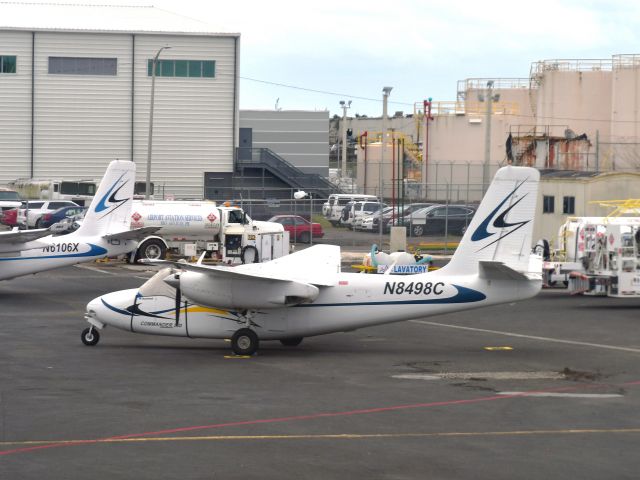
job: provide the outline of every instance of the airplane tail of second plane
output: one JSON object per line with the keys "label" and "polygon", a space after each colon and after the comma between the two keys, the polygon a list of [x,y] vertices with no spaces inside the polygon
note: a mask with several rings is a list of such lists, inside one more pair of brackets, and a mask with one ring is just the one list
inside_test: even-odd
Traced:
{"label": "airplane tail of second plane", "polygon": [[98,236],[117,233],[129,230],[136,169],[135,163],[130,161],[116,160],[110,163],[86,214],[81,226],[76,232],[77,235]]}
{"label": "airplane tail of second plane", "polygon": [[497,274],[496,266],[501,263],[509,270],[522,273],[536,273],[531,271],[530,256],[540,173],[535,168],[507,166],[498,170],[477,211],[466,231],[451,261],[446,268],[451,274],[472,274],[478,272],[482,275]]}

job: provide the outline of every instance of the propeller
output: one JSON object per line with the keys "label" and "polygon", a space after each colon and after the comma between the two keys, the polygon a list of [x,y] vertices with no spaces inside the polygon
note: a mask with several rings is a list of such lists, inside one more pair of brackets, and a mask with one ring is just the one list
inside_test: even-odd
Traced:
{"label": "propeller", "polygon": [[176,290],[175,303],[175,311],[176,321],[175,326],[177,327],[179,324],[180,317],[181,301],[181,291],[179,279],[179,274],[177,274],[173,277],[177,280]]}

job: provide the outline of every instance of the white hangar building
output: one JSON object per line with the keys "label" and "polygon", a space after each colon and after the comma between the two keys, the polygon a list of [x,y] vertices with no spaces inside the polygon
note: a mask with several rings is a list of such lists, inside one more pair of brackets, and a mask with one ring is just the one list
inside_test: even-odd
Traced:
{"label": "white hangar building", "polygon": [[139,180],[144,180],[146,171],[151,85],[152,59],[161,47],[171,46],[162,51],[156,73],[151,176],[157,190],[163,188],[177,196],[201,196],[206,172],[233,172],[234,150],[238,143],[239,34],[219,31],[202,22],[151,7],[0,3],[0,171],[0,185],[20,177],[75,179],[100,178],[112,159],[130,159],[137,163]]}

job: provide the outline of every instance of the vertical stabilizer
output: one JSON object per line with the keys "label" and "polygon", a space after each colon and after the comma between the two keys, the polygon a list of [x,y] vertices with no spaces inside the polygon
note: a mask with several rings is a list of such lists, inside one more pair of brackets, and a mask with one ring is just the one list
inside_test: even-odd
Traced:
{"label": "vertical stabilizer", "polygon": [[100,236],[129,230],[136,169],[134,162],[129,161],[115,160],[110,163],[86,214],[81,226],[76,232],[77,235],[88,236]]}
{"label": "vertical stabilizer", "polygon": [[479,261],[490,261],[501,262],[510,268],[519,272],[528,272],[532,244],[532,237],[540,174],[535,168],[507,166],[498,170],[477,211],[465,233],[450,263],[446,268],[449,274],[472,274],[478,272]]}

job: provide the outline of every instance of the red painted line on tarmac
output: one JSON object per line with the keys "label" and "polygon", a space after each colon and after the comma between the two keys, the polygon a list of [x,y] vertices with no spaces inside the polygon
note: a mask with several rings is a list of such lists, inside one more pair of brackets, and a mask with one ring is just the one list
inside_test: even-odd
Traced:
{"label": "red painted line on tarmac", "polygon": [[123,440],[158,435],[162,435],[228,427],[278,423],[309,420],[324,418],[340,417],[433,407],[471,404],[492,401],[525,397],[533,394],[568,391],[584,389],[610,387],[636,386],[640,385],[640,381],[626,382],[618,385],[598,384],[582,385],[524,392],[510,395],[498,395],[468,399],[432,402],[354,410],[339,412],[331,412],[294,416],[213,424],[205,425],[184,427],[108,437],[99,439],[89,440],[66,441],[0,451],[0,456],[31,452],[41,450],[71,446],[89,445],[108,442],[114,440]]}

